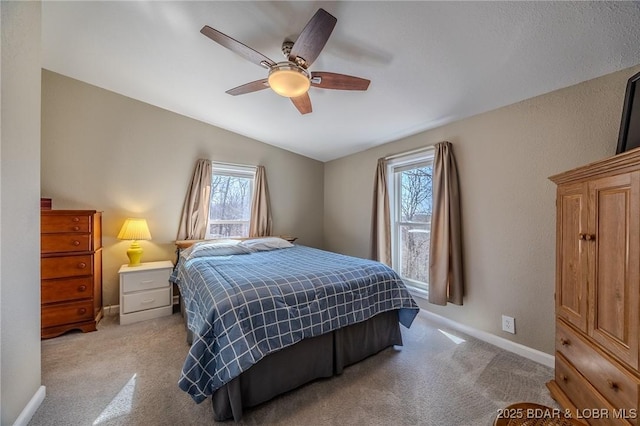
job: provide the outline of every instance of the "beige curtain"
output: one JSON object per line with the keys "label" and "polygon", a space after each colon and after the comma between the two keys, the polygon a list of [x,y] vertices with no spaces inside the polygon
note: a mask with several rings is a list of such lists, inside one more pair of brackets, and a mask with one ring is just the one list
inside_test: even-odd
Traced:
{"label": "beige curtain", "polygon": [[431,222],[429,265],[429,302],[434,304],[445,305],[449,302],[459,305],[463,305],[463,287],[461,225],[459,191],[457,169],[452,149],[452,145],[448,142],[442,142],[435,145],[435,150],[433,166],[433,206]]}
{"label": "beige curtain", "polygon": [[372,224],[372,259],[391,266],[391,233],[390,216],[389,199],[387,187],[387,161],[383,158],[379,158],[377,165],[374,186],[373,201]]}
{"label": "beige curtain", "polygon": [[265,169],[263,166],[257,166],[254,185],[254,190],[251,211],[251,217],[249,233],[249,237],[258,237],[271,235],[272,223],[269,200],[268,188]]}
{"label": "beige curtain", "polygon": [[177,240],[196,240],[205,238],[209,212],[212,176],[211,160],[199,159],[196,164],[191,183],[186,196],[184,204],[178,233]]}

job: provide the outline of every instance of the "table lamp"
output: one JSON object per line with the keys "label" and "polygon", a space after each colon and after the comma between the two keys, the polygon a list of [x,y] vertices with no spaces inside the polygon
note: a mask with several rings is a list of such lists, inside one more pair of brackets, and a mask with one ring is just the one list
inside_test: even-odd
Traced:
{"label": "table lamp", "polygon": [[143,251],[141,246],[139,245],[138,240],[151,240],[151,235],[146,220],[142,218],[127,218],[124,223],[117,237],[118,239],[125,240],[130,240],[132,241],[131,245],[127,251],[127,255],[129,259],[128,267],[133,267],[141,265],[141,259]]}

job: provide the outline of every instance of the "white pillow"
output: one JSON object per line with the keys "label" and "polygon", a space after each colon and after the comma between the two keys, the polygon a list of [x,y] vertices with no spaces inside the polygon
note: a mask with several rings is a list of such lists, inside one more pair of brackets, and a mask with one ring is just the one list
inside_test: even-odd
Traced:
{"label": "white pillow", "polygon": [[242,245],[254,251],[264,251],[276,249],[287,248],[295,246],[287,241],[281,238],[277,237],[265,237],[263,238],[249,239],[241,242],[241,246]]}
{"label": "white pillow", "polygon": [[209,241],[199,242],[186,249],[183,254],[187,260],[198,257],[219,256],[225,256],[239,254],[247,254],[253,251],[251,248],[241,245],[239,240],[217,240],[215,241]]}

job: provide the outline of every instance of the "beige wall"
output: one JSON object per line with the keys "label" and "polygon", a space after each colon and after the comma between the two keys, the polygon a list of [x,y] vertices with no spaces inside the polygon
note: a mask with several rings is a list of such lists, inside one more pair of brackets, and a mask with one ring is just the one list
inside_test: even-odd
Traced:
{"label": "beige wall", "polygon": [[104,243],[103,293],[105,306],[118,304],[118,267],[127,262],[126,251],[129,244],[115,238],[125,218],[129,216],[147,217],[153,240],[140,242],[144,250],[143,261],[174,259],[174,245],[181,211],[196,159],[201,158],[266,167],[274,221],[274,234],[297,235],[301,244],[320,247],[322,243],[323,167],[322,163],[87,84],[43,69],[42,74],[42,195],[53,199],[54,208],[83,208],[103,210]]}
{"label": "beige wall", "polygon": [[39,219],[40,167],[40,38],[41,2],[10,2],[2,1],[0,5],[1,23],[1,62],[0,186],[0,425],[12,425],[32,400],[36,406],[36,393],[45,391],[41,386],[40,325]]}
{"label": "beige wall", "polygon": [[[458,165],[461,185],[466,294],[463,306],[438,307],[421,300],[421,306],[447,318],[551,354],[554,349],[555,187],[546,177],[614,154],[616,146],[626,82],[640,67],[635,67],[473,117],[325,164],[324,232],[326,249],[363,257],[369,257],[373,176],[378,158],[446,140],[452,142]],[[501,313],[515,317],[517,334],[513,336],[501,331]]]}
{"label": "beige wall", "polygon": [[[93,208],[104,211],[105,249],[104,282],[105,305],[117,304],[117,268],[126,261],[126,243],[114,239],[125,216],[143,216],[148,219],[154,239],[143,243],[146,260],[173,259],[173,245],[184,195],[196,159],[202,157],[229,162],[266,165],[271,192],[276,232],[298,235],[301,243],[362,257],[369,257],[372,183],[377,158],[446,140],[452,141],[459,165],[462,199],[465,254],[466,297],[464,306],[435,307],[421,300],[422,307],[454,320],[548,353],[553,353],[554,234],[555,230],[554,202],[556,190],[547,176],[614,154],[626,81],[639,67],[635,67],[451,124],[324,164],[44,70],[42,89],[42,194],[53,198],[54,208]],[[516,317],[517,332],[515,336],[500,331],[501,313]]]}

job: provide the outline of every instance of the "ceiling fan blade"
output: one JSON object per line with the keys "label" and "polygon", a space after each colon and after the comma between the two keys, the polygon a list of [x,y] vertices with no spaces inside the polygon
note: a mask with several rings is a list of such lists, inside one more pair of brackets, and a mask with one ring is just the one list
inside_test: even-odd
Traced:
{"label": "ceiling fan blade", "polygon": [[263,79],[255,81],[227,90],[226,93],[235,96],[250,93],[265,89],[270,87],[267,79]]}
{"label": "ceiling fan blade", "polygon": [[307,92],[302,95],[294,98],[290,98],[293,103],[301,114],[306,114],[312,112],[312,107],[310,98]]}
{"label": "ceiling fan blade", "polygon": [[304,60],[303,67],[308,68],[317,58],[321,51],[324,47],[336,24],[337,19],[323,9],[321,7],[303,29],[293,46],[289,55],[289,60],[295,63],[298,56]]}
{"label": "ceiling fan blade", "polygon": [[349,90],[358,90],[363,91],[367,90],[370,83],[370,80],[365,79],[348,75],[328,72],[313,72],[312,74],[311,85],[315,87],[326,89]]}
{"label": "ceiling fan blade", "polygon": [[248,60],[249,61],[255,64],[268,68],[275,65],[275,62],[255,50],[217,30],[205,25],[200,32],[214,41]]}

